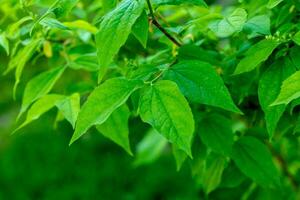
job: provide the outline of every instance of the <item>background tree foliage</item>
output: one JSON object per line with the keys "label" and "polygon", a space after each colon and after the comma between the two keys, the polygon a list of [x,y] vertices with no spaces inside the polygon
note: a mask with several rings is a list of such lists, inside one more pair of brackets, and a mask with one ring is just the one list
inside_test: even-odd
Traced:
{"label": "background tree foliage", "polygon": [[1,78],[0,119],[1,138],[0,181],[0,197],[4,199],[244,199],[299,199],[300,165],[299,137],[300,129],[299,107],[300,103],[300,28],[299,23],[300,3],[296,0],[248,0],[232,1],[176,0],[97,0],[91,1],[69,0],[0,0],[0,63],[3,74]]}

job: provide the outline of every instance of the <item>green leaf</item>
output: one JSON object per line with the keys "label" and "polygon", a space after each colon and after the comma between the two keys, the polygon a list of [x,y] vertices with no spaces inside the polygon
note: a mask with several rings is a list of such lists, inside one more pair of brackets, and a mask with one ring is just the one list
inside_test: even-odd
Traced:
{"label": "green leaf", "polygon": [[163,151],[166,147],[168,143],[168,141],[153,129],[150,129],[150,130],[142,140],[138,143],[136,153],[136,158],[133,165],[138,166],[152,163],[159,158]]}
{"label": "green leaf", "polygon": [[179,90],[177,86],[174,82],[170,81],[163,80],[156,83],[152,85],[145,87],[141,96],[139,104],[139,112],[143,121],[148,123],[161,134],[165,137],[172,143],[176,145],[179,149],[184,150],[191,158],[191,142],[193,137],[194,129],[194,122],[193,115],[190,108],[188,103],[184,97]]}
{"label": "green leaf", "polygon": [[65,118],[68,120],[74,129],[76,121],[77,120],[78,114],[80,110],[80,95],[77,93],[75,93],[70,96],[69,96],[62,100],[56,103],[57,108],[59,109]]}
{"label": "green leaf", "polygon": [[36,120],[42,115],[48,111],[55,106],[56,102],[57,102],[65,98],[64,96],[55,94],[50,94],[44,96],[34,103],[28,111],[25,122],[22,123],[13,133],[17,132],[19,130],[27,125],[33,121]]}
{"label": "green leaf", "polygon": [[259,42],[248,49],[245,56],[239,63],[234,73],[235,75],[251,71],[257,67],[263,62],[267,60],[274,50],[280,43],[280,42],[274,40],[268,39],[264,39]]}
{"label": "green leaf", "polygon": [[274,102],[280,91],[280,88],[283,81],[295,71],[293,65],[287,58],[285,61],[281,60],[277,62],[270,66],[262,76],[259,82],[258,95],[260,104],[265,114],[266,125],[270,138],[272,138],[274,132],[278,122],[282,115],[285,110],[286,106],[285,105],[271,106],[269,105]]}
{"label": "green leaf", "polygon": [[279,94],[277,98],[271,105],[272,106],[283,104],[289,104],[291,101],[300,97],[300,71],[298,71],[294,73],[285,80],[281,86],[281,89]]}
{"label": "green leaf", "polygon": [[64,17],[68,15],[71,11],[76,5],[78,1],[79,0],[58,0],[51,9],[51,10],[56,16],[58,18]]}
{"label": "green leaf", "polygon": [[232,158],[237,166],[244,174],[263,187],[279,186],[279,174],[272,160],[272,156],[266,146],[254,137],[246,136],[248,137],[243,137],[238,140],[234,145],[232,153]]}
{"label": "green leaf", "polygon": [[145,4],[144,0],[123,0],[115,9],[104,16],[99,28],[99,30],[96,35],[96,41],[100,68],[99,77],[99,81],[101,81],[106,72],[109,65],[112,61],[114,57],[118,52],[121,47],[126,41],[131,31],[132,27],[143,12]]}
{"label": "green leaf", "polygon": [[21,50],[19,60],[16,62],[18,62],[16,65],[15,79],[14,92],[14,96],[15,96],[18,84],[19,84],[22,73],[25,66],[27,62],[31,57],[36,50],[40,45],[41,44],[41,40],[40,39],[36,39],[34,40],[33,40],[28,44]]}
{"label": "green leaf", "polygon": [[255,36],[256,34],[261,35],[270,35],[270,17],[267,15],[258,15],[260,16],[255,16],[247,21],[245,25],[244,24],[244,29],[251,32],[252,36]]}
{"label": "green leaf", "polygon": [[6,52],[7,55],[9,55],[9,42],[4,33],[3,33],[1,34],[0,35],[0,46],[2,46]]}
{"label": "green leaf", "polygon": [[91,33],[96,34],[98,30],[97,28],[88,22],[83,20],[76,20],[74,21],[68,22],[64,22],[63,25],[70,29],[78,29],[87,31]]}
{"label": "green leaf", "polygon": [[231,15],[221,20],[219,20],[212,22],[209,26],[210,29],[219,37],[224,38],[222,37],[227,37],[237,32],[243,31],[242,30],[244,25],[247,19],[247,13],[244,9],[240,8],[236,8],[231,14]]}
{"label": "green leaf", "polygon": [[214,190],[220,185],[223,171],[225,167],[225,158],[221,156],[216,156],[218,157],[214,157],[211,161],[206,163],[206,166],[205,171],[203,175],[203,179],[202,182],[204,189],[205,193],[208,194]]}
{"label": "green leaf", "polygon": [[181,168],[187,158],[188,155],[182,150],[177,147],[175,146],[177,145],[172,145],[172,149],[173,155],[175,159],[177,168],[177,171],[180,171]]}
{"label": "green leaf", "polygon": [[300,31],[299,31],[292,37],[294,38],[292,38],[295,43],[300,46]]}
{"label": "green leaf", "polygon": [[126,104],[124,104],[115,110],[110,116],[103,124],[96,126],[97,130],[101,133],[106,137],[110,139],[114,142],[122,147],[128,154],[133,155],[130,147],[129,138],[129,133],[128,122],[130,114],[130,111]]}
{"label": "green leaf", "polygon": [[275,7],[282,2],[284,1],[282,0],[269,0],[269,1],[267,5],[268,8],[271,9]]}
{"label": "green leaf", "polygon": [[143,11],[141,15],[136,21],[132,28],[132,32],[133,34],[142,45],[145,49],[147,47],[148,33],[149,28],[148,17],[145,11]]}
{"label": "green leaf", "polygon": [[27,109],[33,102],[47,94],[52,88],[56,82],[61,76],[65,69],[65,67],[59,67],[52,69],[42,73],[38,75],[29,81],[26,86],[24,91],[21,110],[19,116],[20,117]]}
{"label": "green leaf", "polygon": [[241,113],[234,103],[230,95],[228,90],[224,84],[223,80],[221,78],[210,64],[204,62],[193,60],[187,61],[182,61],[177,64],[172,66],[165,74],[164,78],[176,82],[183,94],[189,99],[194,102],[219,107],[237,113]]}
{"label": "green leaf", "polygon": [[168,5],[172,5],[189,4],[203,6],[205,6],[206,8],[207,5],[204,0],[153,0],[150,2],[152,2],[154,6]]}
{"label": "green leaf", "polygon": [[79,69],[83,69],[89,71],[97,71],[99,70],[99,66],[96,53],[88,53],[86,54],[80,55],[70,62],[69,65],[70,68],[78,70]]}
{"label": "green leaf", "polygon": [[99,125],[105,122],[112,113],[115,110],[123,104],[124,104],[131,94],[137,89],[142,86],[143,82],[136,80],[128,80],[121,78],[114,78],[108,80],[96,88],[90,95],[79,113],[78,119],[76,125],[75,131],[71,140],[70,144],[71,144],[81,137],[91,126],[95,125]]}
{"label": "green leaf", "polygon": [[199,131],[200,137],[203,143],[209,148],[218,153],[225,155],[229,155],[231,152],[234,141],[233,139],[234,135],[232,129],[232,125],[231,121],[227,118],[221,115],[217,114],[209,114],[206,116],[200,121],[199,126]]}
{"label": "green leaf", "polygon": [[69,28],[62,23],[56,19],[48,17],[43,18],[39,23],[43,26],[46,26],[47,27],[60,29],[65,30],[70,30]]}

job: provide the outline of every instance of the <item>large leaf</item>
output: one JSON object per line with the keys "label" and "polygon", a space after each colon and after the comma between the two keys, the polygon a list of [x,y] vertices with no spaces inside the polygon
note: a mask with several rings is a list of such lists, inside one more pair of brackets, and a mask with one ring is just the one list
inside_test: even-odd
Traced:
{"label": "large leaf", "polygon": [[279,182],[279,174],[272,160],[272,156],[266,146],[254,137],[246,136],[248,137],[243,137],[238,140],[234,145],[232,154],[232,158],[240,170],[247,176],[259,184],[264,187],[278,186]]}
{"label": "large leaf", "polygon": [[300,97],[300,71],[298,71],[296,72],[290,76],[285,80],[284,81],[281,87],[280,93],[275,101],[272,105],[272,106],[282,104],[289,104],[291,101]]}
{"label": "large leaf", "polygon": [[272,53],[276,47],[281,43],[277,41],[270,39],[264,39],[259,42],[248,49],[245,56],[239,63],[234,73],[235,75],[251,71],[255,69],[257,67],[263,62],[268,59],[268,58]]}
{"label": "large leaf", "polygon": [[74,94],[56,103],[57,108],[58,108],[65,118],[68,120],[74,129],[75,125],[80,109],[80,96],[78,93],[74,93]]}
{"label": "large leaf", "polygon": [[27,84],[23,95],[22,104],[21,110],[19,116],[24,113],[31,104],[32,103],[41,97],[47,94],[52,88],[56,82],[65,70],[65,67],[58,67],[42,73],[38,75],[29,81]]}
{"label": "large leaf", "polygon": [[130,111],[128,107],[124,104],[115,110],[110,116],[103,124],[96,126],[97,130],[101,133],[106,137],[110,139],[114,142],[122,147],[128,154],[133,155],[131,149],[130,150],[129,136],[128,138],[129,133],[128,122],[130,114]]}
{"label": "large leaf", "polygon": [[207,5],[204,0],[154,0],[150,1],[152,2],[154,6],[167,5],[173,5],[188,4],[204,6],[208,6]]}
{"label": "large leaf", "polygon": [[183,61],[171,67],[165,74],[165,78],[169,80],[175,81],[184,95],[189,99],[194,102],[210,105],[222,108],[234,112],[241,113],[234,103],[228,91],[221,78],[213,68],[210,64],[204,62],[193,60]]}
{"label": "large leaf", "polygon": [[202,142],[209,148],[218,153],[224,154],[225,155],[229,155],[231,152],[234,141],[233,140],[234,135],[232,129],[232,125],[230,120],[223,116],[218,114],[212,114],[205,116],[201,121],[199,125],[199,132]]}
{"label": "large leaf", "polygon": [[39,100],[34,103],[28,111],[25,122],[22,123],[14,132],[14,133],[16,132],[30,123],[35,120],[36,120],[42,115],[48,111],[52,108],[56,106],[54,105],[59,101],[65,98],[64,96],[55,94],[49,94],[39,99]]}
{"label": "large leaf", "polygon": [[142,13],[145,4],[144,0],[123,0],[115,9],[104,16],[99,28],[99,30],[96,35],[96,40],[100,69],[99,79],[100,81],[106,72],[107,68],[112,61],[114,56],[117,54],[120,48],[126,41],[131,31],[132,27],[135,23]]}
{"label": "large leaf", "polygon": [[244,26],[244,28],[245,30],[250,32],[251,34],[251,36],[262,35],[269,35],[270,33],[270,17],[267,15],[257,15],[259,16],[254,16],[254,17],[248,20]]}
{"label": "large leaf", "polygon": [[78,119],[76,125],[75,131],[70,143],[71,144],[82,136],[91,126],[95,125],[99,125],[105,122],[112,113],[115,110],[123,104],[124,104],[133,91],[134,91],[142,85],[142,82],[135,80],[129,80],[121,78],[114,78],[109,80],[108,80],[101,85],[96,88],[90,95],[79,113]]}
{"label": "large leaf", "polygon": [[242,30],[245,23],[247,19],[247,13],[244,9],[240,8],[238,8],[232,12],[231,15],[221,20],[219,20],[215,21],[209,25],[209,28],[219,37],[227,37],[237,32],[239,32]]}
{"label": "large leaf", "polygon": [[174,82],[170,81],[163,80],[156,83],[152,85],[145,87],[140,99],[139,105],[140,113],[141,117],[143,121],[148,123],[171,142],[175,144],[178,148],[184,150],[191,157],[191,142],[193,137],[194,129],[194,122],[193,115],[190,108],[188,103],[184,97],[179,90],[177,86]]}
{"label": "large leaf", "polygon": [[295,70],[290,60],[286,59],[285,62],[281,60],[270,66],[262,76],[259,82],[258,95],[260,104],[265,114],[266,125],[270,137],[272,137],[278,122],[282,115],[285,109],[286,105],[270,106],[270,104],[274,102],[280,91],[281,84],[288,76],[292,74]]}

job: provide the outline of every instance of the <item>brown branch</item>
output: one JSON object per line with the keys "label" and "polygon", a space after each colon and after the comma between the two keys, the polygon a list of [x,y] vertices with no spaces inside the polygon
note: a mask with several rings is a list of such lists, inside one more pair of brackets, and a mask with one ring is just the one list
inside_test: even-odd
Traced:
{"label": "brown branch", "polygon": [[183,45],[169,33],[168,32],[167,30],[163,28],[159,22],[157,20],[154,14],[150,0],[147,0],[147,2],[149,10],[151,17],[152,22],[166,37],[176,45],[180,47],[181,46]]}

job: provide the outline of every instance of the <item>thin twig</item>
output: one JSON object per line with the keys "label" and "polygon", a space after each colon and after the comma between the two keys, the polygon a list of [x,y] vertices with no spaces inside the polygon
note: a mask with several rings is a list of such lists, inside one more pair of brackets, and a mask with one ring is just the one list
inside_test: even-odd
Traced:
{"label": "thin twig", "polygon": [[183,45],[169,33],[168,32],[168,31],[163,28],[157,20],[154,14],[152,6],[150,0],[147,0],[147,2],[151,18],[152,22],[166,37],[176,45],[180,47],[181,46]]}

